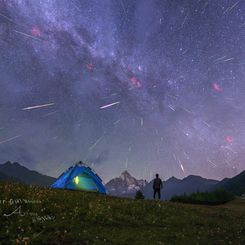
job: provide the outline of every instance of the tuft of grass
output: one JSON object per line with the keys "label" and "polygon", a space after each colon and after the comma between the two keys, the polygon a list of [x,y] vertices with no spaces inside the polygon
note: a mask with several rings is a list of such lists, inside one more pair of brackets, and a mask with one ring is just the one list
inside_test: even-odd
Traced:
{"label": "tuft of grass", "polygon": [[177,196],[173,196],[171,199],[172,202],[177,202],[195,204],[214,205],[218,205],[226,203],[231,201],[235,199],[234,195],[224,190],[213,190],[215,191],[207,192],[199,192],[193,193],[189,195],[183,194],[185,195]]}
{"label": "tuft of grass", "polygon": [[[0,244],[105,244],[145,244],[149,245],[160,244],[245,244],[245,200],[241,199],[236,199],[226,204],[218,206],[208,206],[177,203],[149,200],[137,200],[124,198],[120,198],[86,192],[62,190],[58,190],[18,184],[6,183],[0,183]],[[21,207],[21,212],[17,212],[9,217],[5,217],[4,214],[9,214],[19,207]],[[25,203],[23,200],[30,201]]]}

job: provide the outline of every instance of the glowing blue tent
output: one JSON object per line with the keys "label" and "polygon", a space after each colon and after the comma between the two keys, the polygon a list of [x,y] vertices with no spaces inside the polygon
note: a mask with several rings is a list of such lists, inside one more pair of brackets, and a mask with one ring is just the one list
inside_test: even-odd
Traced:
{"label": "glowing blue tent", "polygon": [[106,190],[99,176],[95,173],[94,173],[90,167],[81,162],[79,162],[79,163],[71,167],[60,176],[51,186],[51,188],[58,188],[65,189],[80,190],[97,192],[101,193],[106,194]]}

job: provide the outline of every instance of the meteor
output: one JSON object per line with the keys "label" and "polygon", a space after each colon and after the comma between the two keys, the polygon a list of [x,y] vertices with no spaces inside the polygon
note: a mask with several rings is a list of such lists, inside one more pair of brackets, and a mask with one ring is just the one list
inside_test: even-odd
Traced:
{"label": "meteor", "polygon": [[175,111],[174,107],[170,105],[167,106],[172,110]]}
{"label": "meteor", "polygon": [[145,125],[144,124],[144,121],[142,117],[141,118],[141,126]]}
{"label": "meteor", "polygon": [[119,120],[115,121],[113,124],[115,125],[119,123],[121,121]]}
{"label": "meteor", "polygon": [[88,150],[90,151],[91,150],[103,139],[104,135],[104,134],[98,139],[97,139],[95,143],[91,146],[90,146]]}
{"label": "meteor", "polygon": [[184,174],[185,170],[180,160],[178,158],[178,161],[180,165],[181,169],[183,172]]}
{"label": "meteor", "polygon": [[207,160],[213,167],[217,167],[217,165],[210,160],[208,158]]}
{"label": "meteor", "polygon": [[38,38],[28,34],[20,31],[15,30],[13,31],[24,36],[37,40],[42,41],[42,40]]}
{"label": "meteor", "polygon": [[47,117],[57,113],[58,112],[60,111],[57,110],[52,112],[51,112],[44,115],[41,117]]}
{"label": "meteor", "polygon": [[22,109],[23,111],[28,110],[36,109],[41,108],[47,107],[55,105],[55,103],[51,103],[47,104],[39,105],[27,107]]}
{"label": "meteor", "polygon": [[119,101],[117,102],[116,102],[106,105],[100,107],[100,109],[103,109],[116,105],[120,103],[120,101]]}
{"label": "meteor", "polygon": [[13,140],[18,138],[22,136],[23,135],[18,135],[16,136],[2,141],[0,141],[0,144],[2,144]]}

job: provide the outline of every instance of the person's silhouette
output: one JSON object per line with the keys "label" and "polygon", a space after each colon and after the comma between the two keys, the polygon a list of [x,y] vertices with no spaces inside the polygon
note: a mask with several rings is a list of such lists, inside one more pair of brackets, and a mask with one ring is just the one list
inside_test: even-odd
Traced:
{"label": "person's silhouette", "polygon": [[153,182],[153,188],[154,192],[153,196],[154,200],[157,192],[159,200],[161,199],[161,194],[162,184],[162,180],[160,179],[158,174],[156,174],[156,177]]}

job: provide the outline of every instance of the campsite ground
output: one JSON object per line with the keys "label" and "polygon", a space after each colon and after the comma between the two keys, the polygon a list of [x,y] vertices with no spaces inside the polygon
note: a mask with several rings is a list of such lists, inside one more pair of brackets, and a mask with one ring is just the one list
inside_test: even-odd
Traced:
{"label": "campsite ground", "polygon": [[0,218],[1,222],[0,231],[0,244],[93,244],[207,244],[245,244],[245,200],[241,199],[237,199],[227,204],[219,206],[205,206],[174,203],[159,201],[152,201],[136,200],[99,195],[95,193],[80,192],[74,191],[54,190],[18,184],[7,183],[0,183]]}

